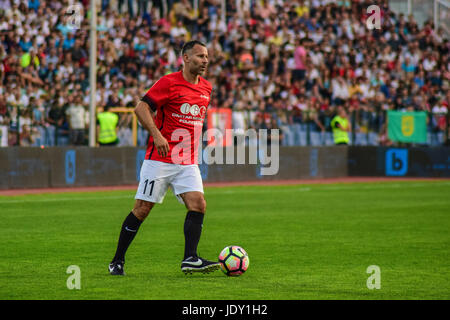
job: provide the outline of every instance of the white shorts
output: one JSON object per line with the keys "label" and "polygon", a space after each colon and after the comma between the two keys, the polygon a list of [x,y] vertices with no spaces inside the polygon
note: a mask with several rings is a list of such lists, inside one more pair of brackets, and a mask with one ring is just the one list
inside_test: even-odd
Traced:
{"label": "white shorts", "polygon": [[200,171],[197,165],[184,165],[167,163],[151,160],[144,160],[141,168],[139,185],[136,194],[135,199],[156,203],[162,203],[169,186],[180,203],[185,204],[179,194],[187,192],[191,192],[195,191],[203,193],[203,185]]}

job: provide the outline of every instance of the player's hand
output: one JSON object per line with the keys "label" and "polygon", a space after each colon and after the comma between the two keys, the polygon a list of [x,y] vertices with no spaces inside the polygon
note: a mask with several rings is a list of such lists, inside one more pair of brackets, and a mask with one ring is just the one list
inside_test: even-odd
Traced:
{"label": "player's hand", "polygon": [[156,148],[159,155],[163,157],[166,157],[169,153],[169,146],[168,142],[166,138],[160,134],[154,137],[154,144]]}

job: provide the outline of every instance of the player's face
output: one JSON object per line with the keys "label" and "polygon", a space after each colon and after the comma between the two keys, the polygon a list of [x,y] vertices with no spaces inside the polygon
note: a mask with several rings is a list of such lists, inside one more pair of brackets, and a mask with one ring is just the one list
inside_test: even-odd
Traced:
{"label": "player's face", "polygon": [[192,74],[199,75],[203,75],[206,71],[208,63],[208,53],[207,48],[197,44],[189,51],[185,57],[185,65],[189,70]]}

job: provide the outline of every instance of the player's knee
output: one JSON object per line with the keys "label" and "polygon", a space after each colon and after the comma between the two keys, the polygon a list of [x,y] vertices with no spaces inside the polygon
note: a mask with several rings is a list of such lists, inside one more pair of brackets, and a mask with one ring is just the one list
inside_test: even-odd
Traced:
{"label": "player's knee", "polygon": [[195,197],[197,198],[190,200],[188,206],[188,210],[193,211],[200,212],[205,214],[206,212],[206,202],[204,198],[202,197]]}
{"label": "player's knee", "polygon": [[200,198],[196,201],[197,210],[195,210],[202,213],[206,213],[206,200],[202,197]]}
{"label": "player's knee", "polygon": [[140,221],[144,221],[147,217],[150,211],[151,210],[146,210],[142,208],[135,208],[134,210],[133,208],[133,213]]}
{"label": "player's knee", "polygon": [[137,200],[133,210],[133,213],[139,220],[144,221],[147,217],[154,205],[155,204],[150,202],[139,200]]}
{"label": "player's knee", "polygon": [[203,213],[204,215],[206,212],[206,202],[204,198],[202,197],[199,201],[198,206],[199,204],[199,209],[198,211]]}

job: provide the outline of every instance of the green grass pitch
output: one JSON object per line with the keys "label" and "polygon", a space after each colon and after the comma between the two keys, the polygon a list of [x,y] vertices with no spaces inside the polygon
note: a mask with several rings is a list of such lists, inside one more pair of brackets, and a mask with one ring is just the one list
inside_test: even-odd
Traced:
{"label": "green grass pitch", "polygon": [[[250,259],[249,270],[239,278],[226,277],[220,270],[210,274],[185,275],[179,270],[184,246],[183,226],[186,210],[169,191],[162,205],[157,205],[143,224],[127,253],[124,277],[110,277],[107,266],[114,253],[121,224],[133,205],[134,191],[44,194],[8,197],[0,197],[1,232],[0,237],[0,299],[141,299],[184,300],[209,299],[216,300],[265,299],[270,300],[333,299],[450,299],[450,180],[274,186],[211,187],[204,189],[208,207],[198,253],[205,258],[215,259],[226,245],[240,245],[248,252]],[[67,286],[67,268],[72,265],[79,266],[81,288],[69,290]],[[368,289],[367,281],[371,274],[366,271],[371,264],[380,267],[380,289]]]}

